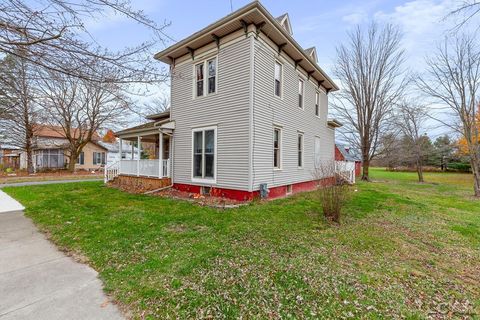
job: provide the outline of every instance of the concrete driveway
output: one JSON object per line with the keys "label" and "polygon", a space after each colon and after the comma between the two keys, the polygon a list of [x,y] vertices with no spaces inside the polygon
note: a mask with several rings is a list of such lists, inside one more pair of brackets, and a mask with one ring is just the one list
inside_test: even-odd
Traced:
{"label": "concrete driveway", "polygon": [[97,277],[97,272],[86,265],[78,263],[57,250],[36,228],[30,220],[24,216],[22,211],[1,212],[5,202],[4,193],[0,198],[0,319],[49,319],[124,319],[117,307],[109,301],[102,290],[102,283]]}

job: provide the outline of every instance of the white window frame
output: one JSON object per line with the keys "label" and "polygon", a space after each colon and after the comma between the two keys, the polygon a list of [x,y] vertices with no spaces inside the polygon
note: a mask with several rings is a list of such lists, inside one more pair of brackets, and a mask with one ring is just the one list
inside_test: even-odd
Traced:
{"label": "white window frame", "polygon": [[[272,165],[273,169],[278,171],[283,169],[283,128],[280,126],[275,126],[273,127],[272,138]],[[274,155],[275,149],[274,147],[275,143],[275,130],[279,130],[279,166],[275,167],[274,159]]]}
{"label": "white window frame", "polygon": [[[217,144],[217,126],[210,126],[206,127],[200,127],[192,129],[191,142],[191,178],[192,182],[199,183],[216,184],[217,178],[218,149]],[[214,130],[214,178],[200,178],[194,176],[194,138],[195,132],[209,131],[210,130]],[[202,171],[204,170],[205,162],[203,158],[202,163]],[[202,157],[205,158],[204,145],[203,148],[203,153]],[[202,140],[203,145],[204,144],[204,140]]]}
{"label": "white window frame", "polygon": [[[298,79],[298,83],[297,94],[300,95],[299,88],[300,90],[300,82],[302,82],[302,91],[301,95],[302,95],[301,105],[302,106],[298,105],[298,108],[304,110],[305,106],[305,86],[306,82],[304,78],[299,75]],[[300,103],[299,96],[297,99],[297,103]]]}
{"label": "white window frame", "polygon": [[[283,89],[284,77],[284,69],[283,62],[282,64],[279,60],[275,60],[274,67],[274,86],[273,90],[274,92],[274,96],[278,98],[283,99],[283,95],[284,87]],[[276,92],[276,85],[275,80],[276,82],[275,71],[275,66],[278,64],[280,67],[280,95],[277,95]]]}
{"label": "white window frame", "polygon": [[320,105],[321,100],[320,95],[320,91],[316,90],[315,97],[315,113],[316,117],[320,118],[320,111],[321,103]]}
{"label": "white window frame", "polygon": [[[193,65],[193,99],[199,99],[208,96],[214,95],[218,93],[218,56],[214,55],[216,56],[211,56],[200,61],[195,62]],[[209,81],[208,64],[210,60],[215,60],[215,92],[209,93],[208,92]],[[197,88],[196,69],[198,65],[203,65],[204,74],[203,83],[203,96],[197,96]]]}
{"label": "white window frame", "polygon": [[[305,160],[304,153],[305,148],[304,145],[305,145],[304,132],[298,131],[297,132],[296,146],[297,156],[297,166],[299,169],[303,169],[304,165],[304,158]],[[298,145],[299,139],[300,136],[301,138],[301,151]],[[298,157],[299,153],[300,151],[301,153],[301,159]],[[300,159],[301,161],[301,166],[298,165],[299,161]]]}

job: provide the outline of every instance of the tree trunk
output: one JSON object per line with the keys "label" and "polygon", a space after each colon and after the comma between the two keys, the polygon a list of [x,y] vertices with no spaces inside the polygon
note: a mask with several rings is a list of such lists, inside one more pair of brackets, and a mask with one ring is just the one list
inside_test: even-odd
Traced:
{"label": "tree trunk", "polygon": [[362,164],[362,168],[363,167],[361,180],[364,181],[370,181],[369,176],[369,160],[364,160]]}
{"label": "tree trunk", "polygon": [[79,153],[70,151],[68,167],[67,166],[68,171],[73,173],[75,170],[75,166],[77,161],[78,155],[78,154]]}
{"label": "tree trunk", "polygon": [[26,148],[27,172],[30,174],[34,173],[33,158],[33,151],[31,146],[29,146]]}
{"label": "tree trunk", "polygon": [[473,173],[474,181],[474,196],[480,198],[480,159],[476,159],[472,157],[471,164],[472,169]]}
{"label": "tree trunk", "polygon": [[422,165],[421,161],[417,161],[417,169],[418,179],[420,183],[423,183],[424,182],[423,173],[423,163]]}

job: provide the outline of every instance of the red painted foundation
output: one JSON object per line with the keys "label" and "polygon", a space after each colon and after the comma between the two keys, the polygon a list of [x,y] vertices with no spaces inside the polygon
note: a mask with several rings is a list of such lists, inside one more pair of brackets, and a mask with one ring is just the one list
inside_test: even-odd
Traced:
{"label": "red painted foundation", "polygon": [[[211,196],[222,197],[239,201],[250,201],[260,196],[259,191],[252,191],[252,192],[241,190],[230,189],[211,187],[210,194]],[[320,180],[320,181],[315,180],[292,184],[292,193],[296,193],[314,190],[319,185],[326,186],[331,184],[335,181],[333,177]],[[274,199],[287,196],[287,185],[269,188],[268,199]],[[172,187],[180,191],[192,193],[201,193],[201,186],[195,185],[175,183]]]}

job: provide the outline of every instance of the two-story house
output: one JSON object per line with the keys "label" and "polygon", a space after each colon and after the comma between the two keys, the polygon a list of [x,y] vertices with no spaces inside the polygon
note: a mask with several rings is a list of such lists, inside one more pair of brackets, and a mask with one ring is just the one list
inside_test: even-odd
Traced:
{"label": "two-story house", "polygon": [[123,185],[148,177],[157,180],[158,184],[147,182],[150,187],[172,186],[177,189],[191,192],[208,193],[215,189],[215,195],[242,200],[247,200],[261,194],[276,197],[314,188],[316,184],[315,168],[323,161],[334,161],[335,129],[341,124],[334,120],[328,120],[328,93],[339,89],[317,63],[316,48],[304,49],[294,40],[288,13],[275,19],[257,0],[251,3],[157,54],[155,58],[169,65],[171,72],[171,107],[168,111],[148,117],[149,122],[116,133],[123,140],[136,141],[140,146],[151,144],[155,149],[156,159],[122,160],[107,180],[114,178],[118,172]]}

